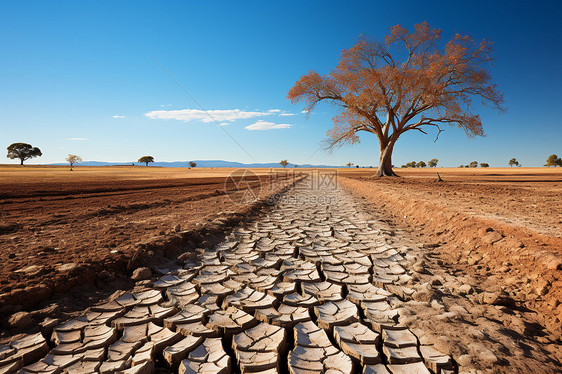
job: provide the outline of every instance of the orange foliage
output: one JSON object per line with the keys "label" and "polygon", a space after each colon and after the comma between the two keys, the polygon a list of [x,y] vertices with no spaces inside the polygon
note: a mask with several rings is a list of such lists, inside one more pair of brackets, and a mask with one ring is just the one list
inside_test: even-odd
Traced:
{"label": "orange foliage", "polygon": [[[377,134],[381,147],[381,159],[386,148],[393,145],[401,134],[410,130],[425,132],[422,127],[435,126],[440,134],[442,124],[456,125],[464,130],[468,136],[484,135],[480,116],[471,112],[473,98],[480,98],[483,104],[502,110],[503,98],[486,69],[492,59],[492,43],[485,40],[477,43],[467,36],[456,35],[444,46],[440,41],[441,30],[433,29],[426,22],[415,25],[415,31],[411,34],[401,25],[393,26],[383,42],[363,38],[348,50],[343,50],[341,61],[329,75],[321,75],[313,70],[301,77],[288,92],[288,97],[293,103],[304,100],[306,104],[305,110],[310,111],[321,101],[328,101],[340,107],[342,112],[333,119],[334,127],[328,131],[328,147],[359,142],[358,132],[365,131]],[[380,161],[390,164],[390,154],[387,159]]]}

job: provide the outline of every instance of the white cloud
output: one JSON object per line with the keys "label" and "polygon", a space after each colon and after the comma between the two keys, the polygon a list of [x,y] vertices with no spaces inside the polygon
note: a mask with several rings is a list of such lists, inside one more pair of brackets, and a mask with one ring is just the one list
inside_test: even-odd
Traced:
{"label": "white cloud", "polygon": [[150,119],[172,119],[184,121],[200,121],[206,123],[217,121],[220,122],[230,122],[241,119],[245,119],[263,116],[266,116],[274,114],[273,112],[243,111],[238,109],[230,110],[212,110],[206,111],[194,109],[185,109],[181,110],[161,110],[153,111],[143,114]]}
{"label": "white cloud", "polygon": [[220,123],[219,126],[226,126],[231,124],[224,122],[222,123]]}
{"label": "white cloud", "polygon": [[66,138],[66,140],[77,141],[84,141],[89,139],[87,138]]}
{"label": "white cloud", "polygon": [[115,115],[111,117],[114,117],[112,118],[121,119],[126,117],[122,115]]}
{"label": "white cloud", "polygon": [[246,126],[245,129],[250,130],[267,130],[278,129],[289,128],[293,126],[290,124],[276,124],[271,122],[267,122],[259,120],[259,121],[251,125]]}
{"label": "white cloud", "polygon": [[282,111],[279,109],[272,109],[267,111],[270,113],[278,113]]}
{"label": "white cloud", "polygon": [[297,114],[291,113],[280,113],[279,116],[293,116]]}

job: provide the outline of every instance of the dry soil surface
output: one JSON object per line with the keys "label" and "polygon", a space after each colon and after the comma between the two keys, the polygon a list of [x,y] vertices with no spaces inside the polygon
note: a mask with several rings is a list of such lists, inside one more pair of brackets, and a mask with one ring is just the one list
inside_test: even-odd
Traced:
{"label": "dry soil surface", "polygon": [[[281,196],[275,206],[265,206],[253,219],[226,232],[223,239],[184,253],[170,261],[167,268],[136,269],[143,272],[132,289],[123,289],[66,321],[46,319],[30,333],[12,337],[7,345],[0,346],[0,370],[10,373],[24,367],[22,372],[181,373],[203,372],[280,373],[476,373],[556,373],[560,367],[560,340],[534,320],[536,313],[528,309],[499,286],[506,279],[495,277],[496,285],[483,283],[482,275],[470,269],[485,269],[493,276],[495,271],[483,256],[471,266],[451,260],[444,238],[452,228],[445,227],[439,245],[418,234],[419,221],[403,227],[380,208],[380,196],[367,192],[376,187],[374,183],[340,178],[339,186],[322,178],[306,178]],[[420,204],[415,209],[426,213],[426,222],[444,216],[451,220],[464,213],[442,213]],[[492,227],[481,235],[485,242],[496,243],[507,239]],[[412,213],[387,196],[385,201],[406,216]],[[479,245],[477,252],[482,255],[491,249]],[[508,273],[519,268],[515,265],[505,265]],[[20,322],[31,316],[19,315]],[[402,203],[412,202],[404,195]]]}
{"label": "dry soil surface", "polygon": [[[513,170],[503,169],[460,170],[450,169],[416,170],[397,170],[405,177],[401,178],[376,179],[368,178],[371,174],[368,170],[340,172],[352,179],[340,178],[341,184],[373,204],[372,209],[387,217],[398,227],[411,231],[413,235],[429,245],[435,255],[457,271],[474,278],[480,290],[508,297],[521,309],[529,308],[529,316],[536,324],[525,333],[548,337],[559,345],[562,328],[562,279],[562,202],[559,198],[562,194],[562,169],[534,168],[518,168]],[[437,182],[436,172],[439,172],[445,182]]]}
{"label": "dry soil surface", "polygon": [[[0,166],[0,317],[5,317],[20,309],[30,309],[55,294],[65,293],[73,286],[87,284],[102,287],[115,280],[115,276],[123,274],[132,266],[131,261],[149,261],[148,257],[158,258],[162,251],[190,242],[195,245],[198,230],[220,230],[247,215],[252,206],[241,202],[245,199],[263,198],[291,181],[295,176],[276,171],[255,169],[248,176],[236,172],[233,179],[228,178],[234,169],[202,169],[135,167],[77,167],[71,173],[67,167],[17,166]],[[116,286],[124,286],[117,281]],[[84,302],[90,302],[86,296]]]}

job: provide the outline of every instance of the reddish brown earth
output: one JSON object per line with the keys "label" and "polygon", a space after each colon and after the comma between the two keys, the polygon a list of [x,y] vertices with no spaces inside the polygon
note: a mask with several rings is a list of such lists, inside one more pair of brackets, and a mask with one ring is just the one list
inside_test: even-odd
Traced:
{"label": "reddish brown earth", "polygon": [[[372,203],[372,207],[399,227],[409,231],[420,241],[424,242],[444,264],[467,276],[474,277],[481,291],[500,294],[508,300],[513,300],[520,310],[528,310],[527,315],[535,324],[527,331],[559,345],[562,329],[562,203],[562,169],[532,168],[499,169],[457,170],[453,169],[411,170],[398,169],[398,173],[405,177],[373,179],[369,170],[342,170],[340,176],[351,177],[338,179],[343,186]],[[437,182],[436,172],[439,172],[445,182]]]}
{"label": "reddish brown earth", "polygon": [[[132,262],[147,261],[138,255],[157,257],[154,252],[175,245],[196,244],[197,232],[216,229],[245,217],[253,206],[237,204],[245,191],[234,192],[232,183],[228,184],[229,193],[225,194],[225,180],[233,169],[204,169],[200,170],[128,167],[78,167],[71,174],[66,167],[27,167],[0,167],[0,318],[19,310],[34,308],[36,304],[57,294],[64,293],[74,286],[87,283],[101,287],[116,274],[130,272]],[[255,170],[261,176],[253,176],[247,186],[268,186],[259,191],[260,199],[290,183],[290,179],[277,177],[272,185],[266,170]]]}
{"label": "reddish brown earth", "polygon": [[[552,373],[562,360],[561,321],[561,281],[562,261],[560,232],[562,169],[477,169],[476,170],[399,170],[404,178],[373,179],[371,170],[339,170],[339,183],[365,202],[360,210],[380,222],[389,243],[406,251],[410,274],[404,286],[412,291],[401,305],[400,319],[420,340],[451,356],[463,370],[504,373],[515,372]],[[223,238],[227,227],[247,218],[251,219],[259,204],[237,205],[231,198],[242,197],[248,189],[225,197],[224,182],[227,172],[218,170],[187,171],[150,168],[84,168],[82,173],[70,173],[63,169],[32,169],[4,170],[0,167],[1,245],[0,313],[10,314],[21,309],[30,310],[32,321],[49,322],[51,317],[66,319],[117,289],[132,288],[130,276],[133,269],[147,264],[158,277],[160,266],[196,252],[189,249],[210,247]],[[260,193],[264,197],[292,184],[293,178],[279,178],[273,187]],[[261,175],[250,178],[247,187],[269,183],[267,172],[257,171]],[[0,343],[20,331],[15,327],[0,331]],[[444,178],[443,182],[436,182],[436,171]]]}

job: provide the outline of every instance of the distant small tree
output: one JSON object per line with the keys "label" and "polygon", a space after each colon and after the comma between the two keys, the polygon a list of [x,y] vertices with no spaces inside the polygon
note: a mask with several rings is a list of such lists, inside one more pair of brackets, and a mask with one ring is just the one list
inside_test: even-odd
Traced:
{"label": "distant small tree", "polygon": [[406,167],[411,168],[409,167],[414,168],[415,168],[417,164],[416,161],[413,161],[408,163],[407,162]]}
{"label": "distant small tree", "polygon": [[24,161],[34,157],[42,156],[42,152],[39,148],[31,146],[30,144],[24,143],[14,143],[7,147],[8,152],[7,154],[7,158],[12,159],[20,159],[20,165],[23,165]]}
{"label": "distant small tree", "polygon": [[190,161],[189,164],[190,168],[195,168],[197,165],[198,164],[192,161]]}
{"label": "distant small tree", "polygon": [[519,162],[515,159],[517,158],[512,158],[508,163],[510,167],[515,166],[513,165],[518,166],[519,166]]}
{"label": "distant small tree", "polygon": [[146,163],[145,164],[147,167],[149,163],[153,163],[154,161],[154,160],[153,156],[144,156],[140,158],[139,158],[138,162],[142,163]]}
{"label": "distant small tree", "polygon": [[349,162],[345,165],[349,167],[350,167],[354,165],[354,163]]}
{"label": "distant small tree", "polygon": [[426,163],[424,161],[420,161],[415,165],[418,167],[422,168],[426,167]]}
{"label": "distant small tree", "polygon": [[293,166],[296,168],[298,168],[298,165],[296,164]]}
{"label": "distant small tree", "polygon": [[285,167],[289,164],[287,160],[283,160],[278,163],[282,166],[284,167],[282,168],[287,168]]}
{"label": "distant small tree", "polygon": [[562,159],[557,156],[556,154],[552,154],[547,158],[546,165],[544,165],[548,167],[553,166],[562,166]]}
{"label": "distant small tree", "polygon": [[401,165],[401,168],[406,168],[406,165],[402,164],[404,165]]}
{"label": "distant small tree", "polygon": [[70,171],[73,171],[73,168],[74,164],[75,164],[82,161],[82,158],[79,156],[71,154],[70,153],[66,159],[67,163],[68,161],[70,165]]}
{"label": "distant small tree", "polygon": [[465,166],[464,165],[460,165],[459,168],[464,168]]}
{"label": "distant small tree", "polygon": [[439,160],[435,158],[429,161],[428,162],[428,166],[431,167],[436,167],[438,163]]}
{"label": "distant small tree", "polygon": [[489,164],[487,163],[480,163],[480,167],[484,168],[489,167]]}
{"label": "distant small tree", "polygon": [[478,162],[476,161],[471,162],[469,165],[471,168],[474,168],[478,166]]}
{"label": "distant small tree", "polygon": [[466,168],[467,168],[471,167],[468,165],[463,166]]}

